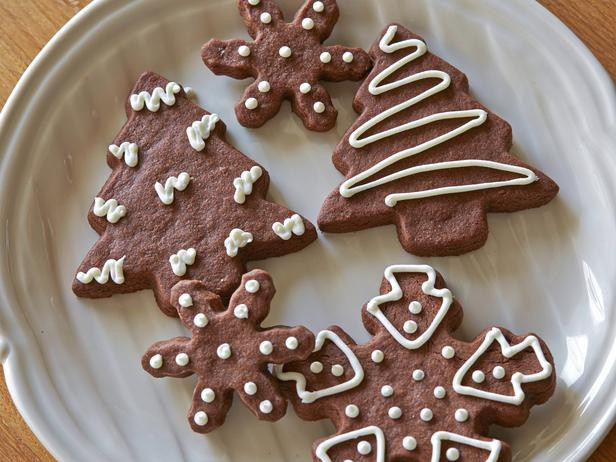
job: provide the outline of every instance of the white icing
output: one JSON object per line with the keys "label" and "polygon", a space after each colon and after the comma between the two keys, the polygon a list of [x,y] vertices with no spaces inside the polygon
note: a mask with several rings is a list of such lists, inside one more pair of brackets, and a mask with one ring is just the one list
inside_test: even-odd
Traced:
{"label": "white icing", "polygon": [[[329,449],[337,445],[348,441],[352,441],[363,436],[373,435],[376,439],[376,457],[374,462],[385,462],[385,437],[383,432],[378,426],[369,426],[364,428],[352,431],[332,437],[321,442],[317,447],[314,454],[319,458],[321,462],[332,462],[332,460],[327,453]],[[367,448],[364,444],[362,450]]]}
{"label": "white icing", "polygon": [[267,12],[263,12],[260,16],[260,20],[263,24],[267,24],[271,23],[272,19],[272,18],[271,14]]}
{"label": "white icing", "polygon": [[120,219],[126,215],[127,211],[125,206],[119,205],[116,199],[110,199],[106,201],[100,197],[96,197],[94,203],[93,208],[93,212],[96,216],[101,217],[106,216],[107,221],[111,223],[117,223]]}
{"label": "white icing", "polygon": [[196,251],[193,247],[188,249],[180,249],[176,254],[172,254],[169,258],[169,260],[172,270],[175,275],[180,277],[185,275],[187,271],[187,266],[194,264],[196,256]]}
{"label": "white icing", "polygon": [[241,45],[238,49],[238,54],[243,57],[248,57],[249,55],[250,57],[251,51],[249,47],[245,45]]}
{"label": "white icing", "polygon": [[328,52],[322,52],[319,58],[322,63],[330,63],[332,59],[332,57],[330,53]]}
{"label": "white icing", "polygon": [[150,367],[154,369],[159,369],[162,367],[163,363],[163,359],[162,355],[158,354],[155,354],[150,358],[149,363]]}
{"label": "white icing", "polygon": [[433,434],[431,438],[432,450],[432,454],[430,462],[439,462],[441,459],[441,449],[443,441],[448,441],[474,447],[483,450],[491,452],[485,462],[497,462],[500,454],[502,443],[495,439],[488,441],[476,439],[454,433],[443,431],[438,431]]}
{"label": "white icing", "polygon": [[472,380],[475,382],[479,384],[484,382],[485,380],[485,375],[482,371],[478,370],[477,370],[472,373]]}
{"label": "white icing", "polygon": [[186,129],[186,133],[192,148],[200,152],[205,148],[205,141],[210,137],[211,133],[216,127],[216,123],[220,121],[218,114],[209,114],[203,116],[201,120],[193,122],[191,126]]}
{"label": "white icing", "polygon": [[250,5],[255,6],[259,4],[260,2],[260,0],[247,0]]}
{"label": "white icing", "polygon": [[492,372],[494,378],[498,380],[502,380],[505,377],[506,373],[505,369],[501,366],[495,366]]}
{"label": "white icing", "polygon": [[324,11],[324,5],[322,1],[315,1],[313,5],[313,9],[315,12],[319,12],[319,13]]}
{"label": "white icing", "polygon": [[366,441],[360,441],[357,445],[357,450],[359,454],[364,455],[368,455],[372,451],[372,447],[370,443]]}
{"label": "white icing", "polygon": [[124,160],[127,166],[131,167],[135,167],[138,163],[138,153],[139,149],[137,144],[128,142],[123,142],[118,146],[112,143],[108,148],[109,152],[118,159],[122,159],[124,156]]}
{"label": "white icing", "polygon": [[310,367],[310,371],[315,374],[318,374],[322,372],[324,368],[322,363],[318,361],[315,361],[311,363]]}
{"label": "white icing", "polygon": [[265,414],[270,414],[273,410],[273,406],[270,400],[264,400],[259,404],[259,408],[262,413]]}
{"label": "white icing", "polygon": [[188,99],[193,100],[193,101],[197,99],[197,94],[195,90],[192,87],[188,86],[184,86],[183,89],[185,94]]}
{"label": "white icing", "polygon": [[176,101],[175,95],[181,91],[181,86],[174,82],[169,82],[166,86],[166,90],[160,87],[156,87],[151,94],[146,91],[142,91],[138,94],[132,94],[130,97],[130,103],[133,110],[140,111],[145,107],[152,112],[157,112],[160,108],[161,101],[168,106],[173,106]]}
{"label": "white icing", "polygon": [[250,293],[256,293],[260,289],[260,285],[258,281],[253,279],[250,280],[245,283],[245,290]]}
{"label": "white icing", "polygon": [[425,374],[424,371],[420,369],[415,369],[412,374],[413,380],[417,381],[421,381],[425,378]]}
{"label": "white icing", "polygon": [[239,204],[244,204],[247,196],[251,194],[253,190],[253,185],[262,175],[262,169],[258,166],[254,166],[248,171],[243,171],[240,177],[234,178],[233,185],[235,188],[234,201]]}
{"label": "white icing", "polygon": [[190,174],[183,172],[178,175],[178,177],[172,176],[167,179],[164,186],[159,182],[155,183],[154,187],[161,202],[166,205],[171,205],[174,201],[174,190],[183,191],[187,188],[191,180]]}
{"label": "white icing", "polygon": [[417,446],[417,442],[415,438],[411,436],[407,436],[403,438],[402,444],[403,448],[407,450],[407,451],[411,451],[415,450]]}
{"label": "white icing", "polygon": [[271,85],[267,80],[266,82],[265,80],[258,83],[258,90],[262,93],[268,93],[271,89]]}
{"label": "white icing", "polygon": [[343,54],[342,58],[344,62],[349,63],[353,62],[354,58],[354,57],[353,53],[347,51]]}
{"label": "white icing", "polygon": [[290,337],[288,337],[285,342],[285,346],[290,350],[294,350],[298,348],[299,344],[299,342],[297,338],[292,336]]}
{"label": "white icing", "polygon": [[390,397],[394,394],[394,390],[392,386],[390,385],[383,385],[381,389],[381,395],[384,397]]}
{"label": "white icing", "polygon": [[455,420],[462,423],[467,421],[469,417],[469,413],[466,409],[462,408],[455,410],[454,416]]}
{"label": "white icing", "polygon": [[434,396],[438,399],[444,399],[446,395],[446,391],[444,387],[440,386],[438,386],[434,388]]}
{"label": "white icing", "polygon": [[207,414],[203,411],[198,411],[194,416],[194,421],[197,425],[201,426],[205,426],[208,422],[208,418]]}
{"label": "white icing", "polygon": [[[409,350],[413,350],[419,348],[429,340],[447,313],[452,302],[452,294],[448,288],[438,289],[435,288],[436,273],[433,268],[427,265],[393,265],[385,269],[384,275],[391,287],[391,291],[386,294],[377,296],[370,300],[367,305],[367,311],[378,319],[389,332],[396,341]],[[423,293],[442,299],[442,304],[428,328],[413,340],[408,339],[394,326],[380,309],[379,304],[400,300],[403,294],[399,284],[395,277],[395,273],[425,273],[429,279],[422,284]]]}
{"label": "white icing", "polygon": [[206,326],[209,322],[209,321],[206,315],[202,313],[199,313],[194,316],[193,320],[193,324],[197,327],[202,328]]}
{"label": "white icing", "polygon": [[272,229],[277,236],[284,240],[289,240],[294,234],[300,236],[304,234],[305,230],[303,219],[298,214],[294,214],[292,217],[285,219],[284,223],[276,222],[272,225]]}
{"label": "white icing", "polygon": [[418,328],[418,326],[416,322],[412,320],[408,320],[404,323],[403,328],[403,330],[407,333],[411,334],[416,332]]}
{"label": "white icing", "polygon": [[359,409],[356,405],[352,404],[346,406],[345,411],[345,415],[350,418],[354,418],[358,417],[359,413]]}
{"label": "white icing", "polygon": [[239,248],[243,248],[248,244],[253,241],[253,237],[251,233],[245,232],[241,229],[235,228],[230,232],[229,237],[225,239],[224,243],[226,250],[226,252],[229,257],[233,257],[237,256]]}
{"label": "white icing", "polygon": [[438,79],[440,83],[409,99],[382,112],[357,128],[350,136],[349,142],[352,147],[358,149],[382,139],[442,120],[461,119],[472,119],[462,125],[446,133],[413,147],[395,153],[366,170],[342,183],[339,191],[342,196],[348,198],[363,191],[403,178],[427,172],[459,168],[479,167],[519,174],[522,178],[484,183],[444,187],[414,192],[390,193],[385,199],[386,205],[393,207],[400,201],[495,188],[530,184],[538,179],[534,172],[526,168],[487,160],[475,159],[441,162],[410,167],[368,182],[364,181],[404,159],[414,156],[454,138],[484,123],[487,118],[487,112],[481,109],[451,111],[434,114],[371,135],[361,139],[362,135],[389,118],[448,88],[452,80],[447,73],[436,70],[427,70],[381,85],[384,80],[409,63],[422,56],[428,51],[424,41],[411,39],[391,44],[397,30],[397,26],[390,26],[380,43],[381,50],[387,53],[393,53],[404,48],[416,48],[413,52],[391,65],[376,76],[369,84],[370,93],[376,96],[405,85],[426,79]]}
{"label": "white icing", "polygon": [[178,353],[175,358],[175,361],[177,365],[182,366],[182,367],[187,365],[189,361],[189,356],[185,353]]}
{"label": "white icing", "polygon": [[352,378],[342,383],[331,386],[320,390],[310,391],[306,390],[306,378],[303,374],[296,372],[284,372],[283,365],[274,365],[274,372],[277,378],[283,381],[288,381],[292,380],[296,382],[296,391],[298,395],[303,403],[311,403],[321,398],[344,392],[352,389],[357,386],[363,381],[364,373],[362,366],[357,357],[350,348],[336,333],[328,330],[323,330],[317,334],[315,341],[315,346],[314,353],[321,350],[326,340],[332,341],[346,357],[351,366],[354,374]]}
{"label": "white icing", "polygon": [[238,304],[234,309],[234,316],[239,319],[246,319],[248,318],[249,312],[247,305],[243,304]]}
{"label": "white icing", "polygon": [[112,259],[108,259],[103,265],[102,269],[95,267],[90,268],[86,273],[82,272],[78,272],[76,279],[83,284],[89,284],[94,280],[100,284],[104,284],[108,282],[110,277],[113,282],[117,284],[123,284],[125,280],[123,272],[123,264],[126,257],[124,256],[118,260]]}
{"label": "white icing", "polygon": [[245,102],[245,107],[250,110],[255,110],[259,105],[259,104],[257,99],[253,97],[249,97]]}
{"label": "white icing", "polygon": [[309,83],[305,82],[300,85],[300,91],[302,94],[306,94],[310,92],[312,89],[311,85]]}
{"label": "white icing", "polygon": [[427,408],[423,408],[420,412],[420,418],[422,421],[427,422],[431,421],[433,417],[433,412],[431,409]]}
{"label": "white icing", "polygon": [[374,350],[371,354],[371,358],[373,362],[377,363],[381,363],[384,359],[384,353],[380,350]]}
{"label": "white icing", "polygon": [[446,359],[452,359],[455,355],[455,350],[453,347],[446,345],[448,346],[444,346],[441,351],[442,356]]}
{"label": "white icing", "polygon": [[201,393],[201,398],[203,401],[207,403],[211,403],[215,400],[216,396],[215,391],[210,388],[204,388]]}
{"label": "white icing", "polygon": [[217,355],[220,359],[224,359],[225,360],[230,358],[232,354],[231,346],[227,343],[222,343],[224,344],[219,345],[217,349]]}
{"label": "white icing", "polygon": [[344,373],[344,369],[342,365],[336,364],[332,366],[331,371],[332,375],[339,377],[343,375]]}
{"label": "white icing", "polygon": [[402,411],[399,407],[395,406],[393,407],[391,407],[388,411],[388,415],[391,419],[395,420],[399,419],[402,415]]}
{"label": "white icing", "polygon": [[456,448],[449,448],[446,452],[446,456],[447,460],[452,461],[456,461],[460,458],[460,453],[458,449]]}
{"label": "white icing", "polygon": [[245,383],[243,388],[245,393],[251,396],[255,395],[257,393],[258,389],[257,385],[253,382],[249,382]]}
{"label": "white icing", "polygon": [[193,306],[193,300],[191,295],[187,293],[183,293],[185,294],[180,295],[178,299],[178,304],[183,308],[187,308]]}
{"label": "white icing", "polygon": [[409,304],[409,310],[411,313],[416,315],[421,313],[422,309],[422,307],[421,303],[417,301],[414,301]]}
{"label": "white icing", "polygon": [[313,110],[317,113],[321,114],[322,113],[325,111],[326,107],[324,103],[320,101],[316,101],[313,106]]}
{"label": "white icing", "polygon": [[304,18],[301,23],[302,27],[306,30],[310,30],[314,28],[314,21],[310,18]]}
{"label": "white icing", "polygon": [[284,58],[288,58],[291,57],[292,53],[292,52],[291,48],[287,46],[284,46],[279,49],[279,55]]}
{"label": "white icing", "polygon": [[266,340],[266,341],[261,342],[259,346],[259,351],[264,355],[270,355],[273,351],[273,345],[270,341]]}
{"label": "white icing", "polygon": [[[456,373],[453,380],[453,387],[456,392],[460,394],[516,405],[520,405],[524,400],[525,394],[522,388],[522,383],[528,383],[535,382],[547,379],[552,373],[552,366],[547,360],[541,348],[539,340],[533,335],[527,336],[521,343],[511,346],[499,328],[492,328],[486,335],[484,340],[476,351],[462,366]],[[500,344],[502,355],[507,358],[511,358],[527,348],[531,347],[542,369],[539,372],[527,375],[520,372],[514,372],[511,377],[511,383],[514,391],[513,395],[505,395],[477,389],[473,387],[462,385],[463,379],[483,353],[491,346],[495,340]]]}

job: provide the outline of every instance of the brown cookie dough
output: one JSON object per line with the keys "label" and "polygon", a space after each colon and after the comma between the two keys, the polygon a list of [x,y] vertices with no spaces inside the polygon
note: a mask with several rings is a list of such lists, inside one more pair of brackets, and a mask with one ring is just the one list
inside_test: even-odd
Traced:
{"label": "brown cookie dough", "polygon": [[196,281],[183,281],[174,286],[171,292],[171,304],[176,308],[182,322],[192,332],[192,338],[182,337],[154,343],[142,357],[142,368],[155,377],[187,377],[195,373],[198,378],[188,419],[193,430],[200,433],[207,433],[222,425],[231,406],[234,391],[238,393],[242,401],[259,420],[274,421],[280,419],[286,412],[286,400],[279,391],[279,385],[267,369],[269,363],[280,363],[303,359],[313,350],[314,338],[311,332],[302,326],[292,328],[280,326],[265,328],[259,327],[267,315],[275,289],[270,276],[262,270],[255,270],[243,276],[241,285],[232,296],[227,309],[223,305],[219,297],[207,290],[203,283]]}
{"label": "brown cookie dough", "polygon": [[543,205],[553,200],[559,187],[543,173],[511,155],[512,133],[511,126],[470,97],[467,77],[448,63],[429,52],[421,38],[398,25],[390,25],[369,51],[376,65],[355,96],[354,107],[360,115],[333,153],[333,164],[347,179],[325,199],[318,220],[319,227],[326,232],[348,232],[395,223],[401,244],[410,253],[425,256],[457,255],[482,247],[488,236],[487,212],[512,212]]}
{"label": "brown cookie dough", "polygon": [[330,419],[336,427],[336,435],[319,440],[314,444],[313,459],[319,462],[339,461],[370,462],[426,461],[507,462],[511,461],[511,449],[507,443],[488,437],[491,424],[513,427],[525,423],[532,406],[547,401],[555,389],[554,361],[545,343],[534,335],[517,336],[502,328],[488,328],[470,343],[451,337],[462,321],[462,308],[445,286],[443,280],[431,267],[424,265],[395,265],[386,270],[380,293],[362,308],[363,324],[374,338],[359,346],[340,328],[335,326],[317,334],[314,351],[306,360],[276,367],[276,374],[285,384],[285,393],[291,400],[299,416],[307,420]]}
{"label": "brown cookie dough", "polygon": [[226,126],[215,114],[211,114],[191,102],[178,85],[154,73],[145,73],[138,80],[126,107],[128,120],[116,138],[107,155],[107,162],[113,172],[103,187],[88,215],[89,224],[102,236],[79,265],[72,289],[78,296],[97,298],[149,288],[153,289],[160,307],[168,315],[177,316],[175,308],[168,303],[170,289],[182,279],[201,280],[207,288],[227,301],[239,282],[247,261],[279,256],[301,250],[317,238],[313,225],[292,211],[265,199],[269,183],[268,172],[224,141]]}
{"label": "brown cookie dough", "polygon": [[274,0],[238,0],[238,7],[247,29],[254,41],[237,39],[224,41],[215,39],[205,44],[202,50],[202,57],[205,64],[217,75],[226,75],[237,79],[254,78],[255,82],[246,89],[241,101],[236,105],[236,116],[243,126],[254,128],[259,127],[277,114],[284,99],[291,100],[293,110],[302,120],[307,129],[318,131],[327,131],[335,125],[337,112],[326,89],[319,82],[323,80],[328,81],[361,80],[371,67],[371,61],[367,53],[362,49],[322,44],[330,35],[339,17],[339,10],[335,0],[307,1],[297,13],[292,23],[287,23],[280,8]]}

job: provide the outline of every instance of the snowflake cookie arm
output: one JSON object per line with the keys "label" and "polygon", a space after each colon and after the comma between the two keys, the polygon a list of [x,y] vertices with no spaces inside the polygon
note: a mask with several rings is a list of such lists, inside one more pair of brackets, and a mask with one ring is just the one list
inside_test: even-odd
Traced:
{"label": "snowflake cookie arm", "polygon": [[226,75],[236,79],[244,79],[250,77],[256,77],[256,71],[252,63],[252,58],[256,52],[253,42],[249,42],[239,39],[226,40],[212,39],[203,46],[201,51],[203,62],[217,75]]}
{"label": "snowflake cookie arm", "polygon": [[192,430],[198,433],[209,433],[224,424],[227,415],[232,403],[232,391],[222,386],[214,386],[204,379],[199,379],[193,394],[192,404],[187,417]]}
{"label": "snowflake cookie arm", "polygon": [[318,63],[321,70],[321,75],[324,80],[336,82],[348,80],[355,81],[361,80],[372,67],[372,61],[369,54],[361,48],[353,48],[337,45],[323,47],[320,62]]}
{"label": "snowflake cookie arm", "polygon": [[291,99],[292,109],[294,113],[298,115],[307,129],[315,131],[327,131],[334,127],[336,122],[338,112],[333,105],[329,94],[325,87],[318,83],[311,84],[305,83],[293,91]]}
{"label": "snowflake cookie arm", "polygon": [[245,26],[249,34],[256,39],[259,34],[275,27],[279,23],[284,21],[284,16],[276,1],[272,0],[238,0],[238,10],[244,21]]}
{"label": "snowflake cookie arm", "polygon": [[142,357],[142,368],[156,378],[171,377],[181,378],[190,376],[194,373],[193,364],[190,359],[193,353],[190,339],[185,337],[177,337],[169,340],[157,342],[151,346]]}
{"label": "snowflake cookie arm", "polygon": [[257,78],[258,79],[246,88],[241,99],[235,106],[235,113],[238,120],[243,126],[250,128],[257,128],[261,126],[276,115],[280,109],[285,94],[278,89],[272,89],[269,82],[265,79]]}
{"label": "snowflake cookie arm", "polygon": [[294,24],[314,33],[319,39],[322,42],[330,36],[339,18],[339,9],[335,0],[307,0],[301,8],[297,12],[294,19]]}

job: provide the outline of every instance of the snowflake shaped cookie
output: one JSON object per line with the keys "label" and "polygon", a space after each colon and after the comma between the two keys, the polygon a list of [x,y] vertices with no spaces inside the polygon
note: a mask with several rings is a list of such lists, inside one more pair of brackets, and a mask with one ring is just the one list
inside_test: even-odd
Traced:
{"label": "snowflake shaped cookie", "polygon": [[380,295],[372,299],[362,310],[362,323],[374,338],[359,346],[338,326],[322,331],[316,337],[315,350],[306,360],[277,367],[276,374],[285,384],[285,389],[300,416],[308,420],[330,418],[336,427],[337,433],[314,443],[313,459],[320,462],[341,461],[471,461],[506,462],[511,460],[511,449],[507,443],[489,437],[489,425],[518,426],[525,422],[533,405],[545,402],[554,392],[553,358],[542,340],[534,335],[517,336],[502,328],[488,328],[470,343],[456,339],[451,334],[462,322],[462,309],[440,277],[431,267],[424,265],[397,265],[386,269]]}
{"label": "snowflake shaped cookie", "polygon": [[314,348],[314,335],[304,327],[283,327],[261,328],[260,324],[268,314],[270,302],[276,290],[269,275],[260,269],[243,275],[241,286],[234,292],[227,309],[223,306],[219,297],[208,291],[200,281],[182,281],[172,288],[171,298],[183,324],[192,332],[192,338],[180,337],[156,343],[149,348],[142,358],[142,367],[154,377],[187,377],[196,373],[198,379],[188,417],[192,430],[201,433],[207,433],[222,425],[231,406],[234,390],[245,404],[260,420],[274,421],[280,419],[286,413],[286,400],[280,392],[278,384],[267,369],[269,363],[281,363],[304,359]]}
{"label": "snowflake shaped cookie", "polygon": [[242,98],[236,107],[236,115],[242,125],[253,128],[261,126],[277,113],[284,98],[291,101],[293,111],[299,116],[308,130],[327,131],[335,125],[337,112],[326,89],[319,82],[323,80],[328,81],[361,80],[371,67],[371,59],[364,50],[336,45],[331,46],[321,43],[329,37],[339,17],[339,10],[335,0],[306,1],[291,23],[287,23],[279,6],[272,0],[238,0],[238,7],[247,29],[254,41],[237,39],[224,41],[214,39],[205,44],[202,50],[203,61],[216,74],[229,76],[237,79],[254,78],[255,82],[246,89]]}
{"label": "snowflake shaped cookie", "polygon": [[169,303],[169,291],[182,279],[201,280],[209,290],[227,300],[239,282],[247,261],[283,255],[300,250],[316,239],[314,226],[291,210],[265,199],[269,183],[268,172],[225,141],[225,125],[216,114],[209,113],[190,101],[179,85],[153,73],[145,73],[138,80],[126,106],[128,120],[108,150],[107,161],[113,172],[97,196],[88,215],[89,223],[101,236],[78,267],[72,290],[82,297],[104,297],[149,288],[153,289],[159,305],[166,314],[176,316],[175,309]]}

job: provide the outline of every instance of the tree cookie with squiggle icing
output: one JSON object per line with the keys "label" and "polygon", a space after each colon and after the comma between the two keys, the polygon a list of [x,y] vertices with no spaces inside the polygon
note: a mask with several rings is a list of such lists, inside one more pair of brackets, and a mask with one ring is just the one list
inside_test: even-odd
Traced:
{"label": "tree cookie with squiggle icing", "polygon": [[556,383],[553,357],[544,342],[534,334],[518,336],[502,328],[494,327],[486,329],[470,342],[459,340],[452,335],[462,322],[462,309],[438,273],[428,265],[397,265],[386,268],[379,295],[370,300],[362,309],[362,322],[373,338],[360,346],[338,326],[317,333],[314,352],[304,360],[276,367],[275,372],[300,417],[307,420],[331,419],[337,432],[314,443],[313,458],[314,462],[379,462],[422,461],[511,462],[512,452],[508,443],[489,436],[491,424],[512,427],[522,425],[528,418],[532,406],[546,402],[554,392]]}
{"label": "tree cookie with squiggle icing", "polygon": [[152,288],[161,309],[170,316],[177,316],[176,309],[169,302],[170,289],[182,279],[201,280],[207,289],[227,301],[241,279],[247,261],[284,255],[303,249],[318,237],[313,225],[295,212],[265,199],[269,184],[268,172],[225,141],[226,127],[216,114],[209,113],[191,102],[179,85],[153,73],[145,73],[138,80],[126,105],[128,120],[109,148],[106,161],[113,172],[96,197],[88,215],[89,223],[101,236],[78,267],[72,289],[80,297],[97,298]]}
{"label": "tree cookie with squiggle icing", "polygon": [[238,0],[238,8],[248,32],[255,41],[237,39],[224,41],[216,39],[211,40],[202,47],[202,58],[208,68],[217,75],[225,75],[238,79],[254,78],[255,82],[246,89],[235,110],[238,121],[245,127],[256,128],[261,126],[277,114],[284,99],[290,100],[293,111],[300,117],[306,128],[316,131],[327,131],[335,125],[337,114],[328,92],[320,81],[360,80],[365,76],[372,64],[368,54],[362,49],[322,44],[330,36],[339,17],[339,10],[335,0],[307,0],[297,13],[292,23],[287,23],[279,6],[274,0]]}
{"label": "tree cookie with squiggle icing", "polygon": [[360,115],[333,153],[333,164],[347,178],[324,202],[318,220],[319,227],[325,232],[344,233],[389,224],[396,224],[400,242],[408,252],[423,256],[459,255],[481,247],[488,237],[487,212],[512,212],[544,205],[556,196],[559,187],[542,172],[521,161],[508,152],[512,146],[512,130],[509,124],[471,98],[466,76],[448,63],[429,52],[423,40],[398,24],[387,27],[370,51],[375,66],[355,96],[354,107]]}

